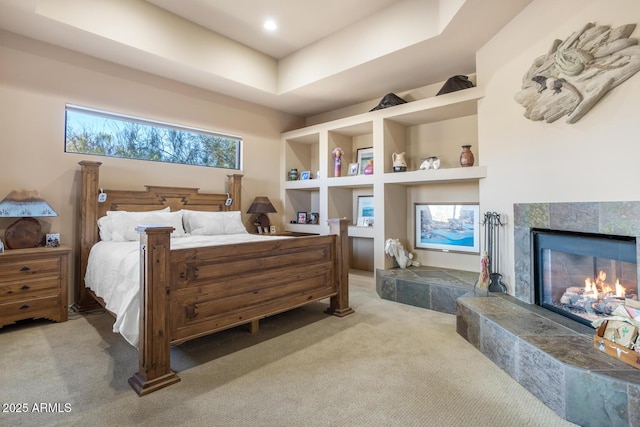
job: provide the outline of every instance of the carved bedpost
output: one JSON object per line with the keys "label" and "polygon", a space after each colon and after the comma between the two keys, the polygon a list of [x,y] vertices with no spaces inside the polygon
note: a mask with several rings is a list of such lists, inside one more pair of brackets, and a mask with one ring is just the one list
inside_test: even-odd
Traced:
{"label": "carved bedpost", "polygon": [[228,210],[242,210],[242,207],[240,206],[241,196],[241,182],[243,175],[241,174],[230,174],[232,175],[227,175],[228,179],[228,192],[232,199],[232,205],[228,207]]}
{"label": "carved bedpost", "polygon": [[140,397],[180,381],[179,377],[170,369],[170,336],[169,301],[170,285],[169,280],[170,258],[170,233],[175,229],[164,226],[157,227],[139,226],[135,229],[140,233],[140,325],[138,349],[139,347],[139,371],[129,378],[129,383]]}
{"label": "carved bedpost", "polygon": [[336,235],[336,245],[337,269],[336,273],[337,289],[337,295],[330,298],[330,305],[326,312],[335,315],[339,317],[343,317],[355,311],[349,306],[349,277],[348,273],[350,261],[349,258],[348,219],[342,218],[340,219],[329,219],[328,222],[330,230],[330,234]]}
{"label": "carved bedpost", "polygon": [[97,199],[99,191],[99,168],[101,162],[82,161],[78,163],[81,167],[82,178],[81,185],[81,212],[79,236],[80,240],[79,251],[79,256],[76,257],[76,272],[75,289],[76,295],[75,302],[72,308],[79,312],[100,308],[100,306],[86,291],[84,283],[84,278],[86,271],[90,249],[98,240],[97,219],[98,221]]}

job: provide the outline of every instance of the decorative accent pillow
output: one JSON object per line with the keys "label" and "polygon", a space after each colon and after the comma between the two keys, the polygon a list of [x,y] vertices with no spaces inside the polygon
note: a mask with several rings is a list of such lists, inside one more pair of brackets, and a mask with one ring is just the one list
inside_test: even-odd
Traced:
{"label": "decorative accent pillow", "polygon": [[136,212],[110,211],[106,213],[111,220],[112,236],[112,241],[135,241],[139,239],[139,235],[135,228],[140,225],[164,225],[173,227],[174,231],[171,233],[171,237],[183,237],[186,235],[182,223],[182,212]]}
{"label": "decorative accent pillow", "polygon": [[[112,231],[111,218],[109,217],[108,214],[98,219],[98,223],[100,238],[103,241],[112,241]],[[170,207],[167,207],[159,210],[145,211],[146,213],[153,212],[170,212]],[[121,212],[127,212],[125,211],[118,211]]]}
{"label": "decorative accent pillow", "polygon": [[206,212],[202,211],[182,210],[184,219],[185,229],[192,235],[215,235],[238,234],[246,234],[248,233],[242,221],[240,211]]}

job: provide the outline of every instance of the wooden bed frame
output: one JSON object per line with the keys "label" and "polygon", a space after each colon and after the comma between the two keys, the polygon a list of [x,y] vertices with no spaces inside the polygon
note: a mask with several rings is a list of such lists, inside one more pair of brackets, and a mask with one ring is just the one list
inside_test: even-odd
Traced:
{"label": "wooden bed frame", "polygon": [[[348,289],[348,248],[347,219],[329,220],[331,235],[315,236],[170,251],[170,227],[139,226],[141,270],[139,369],[128,381],[140,397],[181,380],[170,368],[170,346],[198,337],[247,323],[253,333],[257,331],[259,319],[330,297],[327,313],[342,317],[354,312],[349,306]],[[77,291],[75,310],[84,311],[104,306],[104,302],[83,285],[90,248],[100,239],[96,220],[110,210],[146,211],[169,206],[172,211],[183,209],[210,211],[240,210],[241,174],[228,175],[228,194],[200,194],[196,188],[146,186],[146,191],[102,190],[99,185],[99,162],[82,161],[80,251],[77,261],[76,287]],[[103,191],[107,196],[106,202],[99,204],[97,195]],[[230,196],[232,203],[226,207],[225,202]]]}

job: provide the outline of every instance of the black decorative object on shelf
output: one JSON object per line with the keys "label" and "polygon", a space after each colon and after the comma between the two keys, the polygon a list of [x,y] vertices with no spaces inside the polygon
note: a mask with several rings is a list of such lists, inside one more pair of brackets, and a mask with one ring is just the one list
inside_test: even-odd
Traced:
{"label": "black decorative object on shelf", "polygon": [[403,104],[408,102],[393,93],[387,93],[381,100],[374,108],[368,111],[373,111],[382,109],[402,104]]}
{"label": "black decorative object on shelf", "polygon": [[457,75],[452,77],[451,77],[445,82],[443,86],[436,95],[436,96],[452,92],[470,88],[474,86],[472,82],[468,80],[468,76],[462,75]]}

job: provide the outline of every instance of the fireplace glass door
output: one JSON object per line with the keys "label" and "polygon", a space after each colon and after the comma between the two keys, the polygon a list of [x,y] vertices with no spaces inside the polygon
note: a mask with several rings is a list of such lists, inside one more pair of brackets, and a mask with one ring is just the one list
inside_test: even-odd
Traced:
{"label": "fireplace glass door", "polygon": [[638,292],[636,243],[633,237],[586,234],[572,232],[532,229],[535,294],[536,304],[588,325],[597,318],[609,316],[616,307],[624,303],[625,298],[637,299]]}

